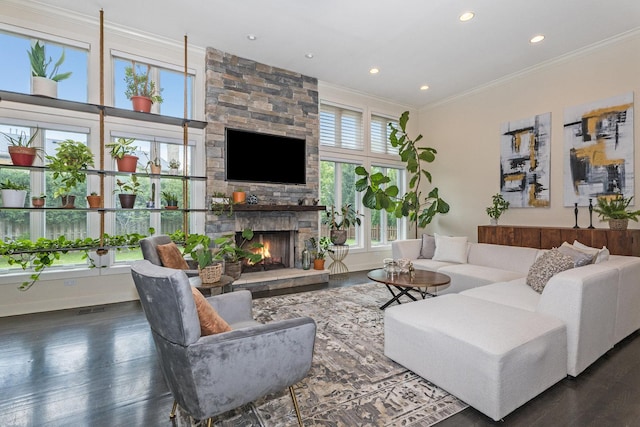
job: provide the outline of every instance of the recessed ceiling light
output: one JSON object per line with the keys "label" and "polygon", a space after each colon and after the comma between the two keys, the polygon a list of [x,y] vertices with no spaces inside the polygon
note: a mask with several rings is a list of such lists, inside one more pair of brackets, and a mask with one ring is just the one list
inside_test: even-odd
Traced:
{"label": "recessed ceiling light", "polygon": [[545,39],[545,36],[543,35],[536,35],[530,39],[530,43],[534,43],[532,44],[538,43]]}
{"label": "recessed ceiling light", "polygon": [[475,14],[473,12],[467,11],[469,12],[465,12],[459,16],[459,20],[463,22],[469,21],[470,20],[474,18]]}
{"label": "recessed ceiling light", "polygon": [[420,88],[420,90],[424,91],[429,89],[429,86],[427,85],[422,85]]}
{"label": "recessed ceiling light", "polygon": [[314,56],[314,54],[312,53],[306,53],[305,56],[307,59],[312,59]]}
{"label": "recessed ceiling light", "polygon": [[370,74],[378,74],[380,70],[379,69],[374,67],[369,70]]}
{"label": "recessed ceiling light", "polygon": [[255,41],[257,38],[257,36],[253,34],[248,34],[247,37],[247,39],[251,41]]}

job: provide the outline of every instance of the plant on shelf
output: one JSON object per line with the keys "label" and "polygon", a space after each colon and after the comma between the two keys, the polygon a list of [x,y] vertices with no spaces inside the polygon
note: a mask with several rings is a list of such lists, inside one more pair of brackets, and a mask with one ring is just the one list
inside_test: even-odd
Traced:
{"label": "plant on shelf", "polygon": [[8,151],[13,164],[19,166],[32,166],[36,157],[41,158],[40,153],[45,151],[38,147],[33,147],[32,145],[39,131],[39,127],[35,130],[28,138],[23,130],[17,137],[4,133],[3,134],[8,144]]}
{"label": "plant on shelf", "polygon": [[117,177],[116,182],[117,189],[114,190],[114,193],[118,193],[119,200],[123,209],[129,209],[133,208],[138,193],[140,188],[140,184],[138,181],[137,177],[134,173],[129,180],[121,180]]}
{"label": "plant on shelf", "polygon": [[175,193],[167,191],[162,191],[161,193],[164,200],[166,204],[166,208],[169,209],[177,209],[178,205],[178,195]]}
{"label": "plant on shelf", "polygon": [[628,221],[632,220],[637,222],[640,215],[640,210],[631,210],[628,208],[633,200],[633,196],[626,198],[621,193],[616,193],[612,195],[599,196],[597,200],[597,204],[593,209],[602,221],[608,221],[611,229],[622,230],[626,230],[628,226]]}
{"label": "plant on shelf", "polygon": [[38,196],[32,196],[31,201],[32,199],[32,206],[38,208],[44,207],[46,199],[46,194],[42,193]]}
{"label": "plant on shelf", "polygon": [[171,159],[169,162],[169,168],[171,173],[175,175],[176,174],[177,174],[181,164],[177,159]]}
{"label": "plant on shelf", "polygon": [[138,147],[132,144],[137,140],[134,138],[126,138],[120,137],[113,142],[105,145],[105,147],[110,149],[110,156],[116,160],[118,170],[124,172],[135,172],[137,168],[137,164],[139,157],[135,155]]}
{"label": "plant on shelf", "polygon": [[486,212],[491,219],[491,223],[496,226],[500,217],[509,207],[510,203],[503,198],[502,194],[497,193],[492,196],[492,206],[486,208]]}
{"label": "plant on shelf", "polygon": [[348,203],[341,206],[339,210],[333,205],[326,211],[325,223],[329,225],[331,242],[337,245],[342,245],[346,242],[348,229],[353,225],[361,225],[361,214],[353,207],[351,203]]}
{"label": "plant on shelf", "polygon": [[[125,96],[132,101],[134,110],[137,111],[149,112],[151,108],[151,103],[162,103],[163,99],[161,96],[162,89],[157,89],[155,82],[151,80],[150,75],[151,67],[145,64],[146,71],[141,70],[141,66],[133,62],[132,65],[125,68],[125,81],[126,87]],[[142,102],[139,106],[138,102]]]}
{"label": "plant on shelf", "polygon": [[9,207],[20,208],[24,207],[27,191],[29,187],[26,185],[11,181],[10,179],[6,179],[6,181],[0,183],[0,190],[2,198],[3,207]]}
{"label": "plant on shelf", "polygon": [[53,68],[49,71],[49,67],[53,61],[52,57],[47,58],[45,50],[45,45],[40,43],[40,41],[36,41],[27,52],[31,66],[32,80],[32,94],[42,95],[55,98],[57,97],[57,83],[70,77],[72,72],[59,73],[59,68],[65,60],[65,51],[63,48],[60,58],[53,64]]}
{"label": "plant on shelf", "polygon": [[86,145],[81,142],[69,139],[55,143],[59,146],[54,156],[47,155],[45,158],[49,163],[49,168],[53,173],[52,178],[57,183],[57,187],[54,192],[54,197],[63,196],[63,207],[74,207],[75,196],[69,195],[69,192],[74,189],[77,185],[86,181],[86,171],[89,166],[94,167],[94,162],[93,155],[91,151]]}
{"label": "plant on shelf", "polygon": [[438,187],[433,188],[423,200],[420,183],[424,176],[431,184],[432,178],[431,173],[423,168],[423,162],[430,163],[435,160],[436,150],[429,147],[420,147],[416,144],[422,139],[422,135],[418,135],[414,140],[410,139],[406,132],[406,127],[409,117],[409,111],[404,111],[399,120],[399,129],[394,124],[388,123],[391,130],[389,138],[392,147],[397,148],[401,159],[406,165],[406,169],[409,173],[409,190],[400,197],[398,185],[389,185],[392,179],[380,172],[370,174],[362,165],[355,168],[356,175],[363,177],[356,181],[356,191],[365,191],[362,201],[365,207],[376,210],[385,210],[398,218],[407,217],[416,224],[415,234],[417,238],[418,227],[425,228],[438,213],[443,214],[449,212],[450,206],[439,196]]}
{"label": "plant on shelf", "polygon": [[236,244],[235,234],[226,234],[213,240],[217,247],[214,250],[214,259],[225,260],[225,274],[236,279],[240,277],[242,261],[246,259],[248,263],[255,264],[262,260],[262,252],[263,244],[255,242],[248,245],[248,248],[243,247],[255,236],[253,230],[247,228],[242,231],[242,240],[240,244]]}
{"label": "plant on shelf", "polygon": [[155,156],[153,160],[148,160],[147,165],[147,167],[150,167],[151,173],[152,174],[160,174],[161,172],[161,162],[160,158],[156,157]]}
{"label": "plant on shelf", "polygon": [[214,215],[221,216],[226,212],[229,217],[233,215],[233,205],[231,197],[225,193],[221,192],[214,192],[211,198],[211,204],[210,208]]}
{"label": "plant on shelf", "polygon": [[100,208],[102,204],[102,196],[98,195],[97,192],[91,192],[90,195],[86,196],[89,207],[90,208]]}

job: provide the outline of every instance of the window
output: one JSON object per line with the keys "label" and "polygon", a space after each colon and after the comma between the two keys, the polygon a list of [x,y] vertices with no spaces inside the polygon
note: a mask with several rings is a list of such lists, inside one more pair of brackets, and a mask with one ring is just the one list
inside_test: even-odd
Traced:
{"label": "window", "polygon": [[320,109],[320,145],[337,148],[341,148],[353,150],[362,150],[363,146],[362,125],[362,113],[360,112],[346,109],[329,105],[321,104]]}
{"label": "window", "polygon": [[393,147],[390,142],[389,138],[391,131],[388,124],[391,123],[398,128],[398,124],[397,120],[387,118],[375,115],[372,114],[370,126],[371,150],[373,153],[390,154],[398,155],[398,149]]}
{"label": "window", "polygon": [[[395,215],[388,213],[384,210],[372,211],[371,222],[371,246],[384,245],[398,239],[398,233],[403,237],[402,226],[404,221],[395,217]],[[396,185],[400,191],[400,195],[404,193],[404,186],[401,178],[404,176],[404,169],[400,169],[388,167],[374,166],[371,171],[372,174],[380,172],[392,180],[387,185]]]}
{"label": "window", "polygon": [[[335,205],[338,209],[345,204],[351,204],[356,210],[361,212],[360,205],[360,200],[355,190],[355,182],[357,178],[355,173],[355,169],[358,164],[323,160],[320,164],[320,203],[329,207]],[[362,246],[361,232],[360,227],[351,226],[347,231],[347,243],[352,245]],[[321,229],[321,236],[329,236],[329,226],[325,224]]]}

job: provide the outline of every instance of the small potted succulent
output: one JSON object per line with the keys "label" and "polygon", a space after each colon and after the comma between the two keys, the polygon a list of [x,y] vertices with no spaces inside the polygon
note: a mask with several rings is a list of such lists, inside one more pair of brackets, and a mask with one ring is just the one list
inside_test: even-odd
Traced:
{"label": "small potted succulent", "polygon": [[506,201],[500,193],[496,193],[496,194],[492,196],[492,206],[486,208],[487,213],[491,219],[490,220],[491,225],[497,225],[499,217],[509,208],[510,204],[508,201]]}
{"label": "small potted succulent", "polygon": [[640,210],[633,211],[628,208],[634,197],[625,198],[621,193],[615,193],[617,194],[606,196],[600,196],[597,200],[597,204],[593,209],[602,221],[608,220],[610,229],[615,230],[626,230],[628,226],[628,221],[632,220],[637,222],[640,215]]}
{"label": "small potted succulent", "polygon": [[35,208],[41,208],[45,206],[46,199],[46,195],[43,193],[39,194],[41,195],[36,196],[32,196],[31,200],[32,202],[32,206]]}
{"label": "small potted succulent", "polygon": [[36,158],[42,150],[41,148],[31,146],[32,145],[39,130],[38,127],[28,138],[23,130],[17,137],[16,137],[3,133],[4,136],[8,144],[8,151],[13,164],[17,166],[32,166]]}
{"label": "small potted succulent", "polygon": [[105,145],[105,147],[110,148],[110,155],[116,160],[118,171],[125,172],[136,172],[139,157],[134,155],[138,147],[132,144],[136,141],[135,138],[124,138],[120,137],[113,142]]}
{"label": "small potted succulent", "polygon": [[166,203],[165,208],[170,210],[174,210],[178,208],[178,195],[175,193],[167,191],[162,191],[162,197]]}
{"label": "small potted succulent", "polygon": [[132,106],[134,111],[146,112],[150,112],[153,103],[163,103],[161,95],[162,89],[156,89],[156,83],[150,79],[150,66],[144,65],[147,71],[141,71],[141,66],[133,62],[132,65],[125,68],[125,82],[127,87],[125,93],[126,97],[132,101]]}
{"label": "small potted succulent", "polygon": [[102,196],[98,195],[97,192],[91,192],[90,195],[86,196],[89,207],[93,209],[100,208],[102,204]]}
{"label": "small potted succulent", "polygon": [[170,172],[172,175],[177,175],[181,164],[179,160],[175,159],[171,159],[169,162],[169,166]]}
{"label": "small potted succulent", "polygon": [[31,66],[32,75],[31,82],[32,94],[37,95],[46,96],[52,98],[57,98],[57,86],[58,82],[70,77],[72,72],[59,73],[59,68],[65,60],[65,52],[63,48],[60,58],[53,64],[53,68],[49,71],[48,68],[54,60],[50,56],[47,60],[44,44],[37,40],[27,52]]}

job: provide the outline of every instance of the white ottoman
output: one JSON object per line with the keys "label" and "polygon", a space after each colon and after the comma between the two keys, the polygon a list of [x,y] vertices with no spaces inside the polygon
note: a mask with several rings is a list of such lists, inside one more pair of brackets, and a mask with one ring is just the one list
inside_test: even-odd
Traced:
{"label": "white ottoman", "polygon": [[567,350],[565,325],[556,318],[484,300],[457,294],[450,294],[391,307],[386,310],[384,319],[385,335],[384,350],[386,356],[442,388],[493,419],[499,420],[523,404],[565,377],[567,373]]}

